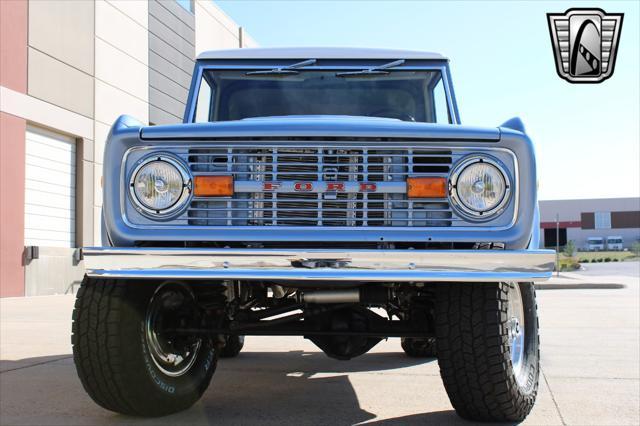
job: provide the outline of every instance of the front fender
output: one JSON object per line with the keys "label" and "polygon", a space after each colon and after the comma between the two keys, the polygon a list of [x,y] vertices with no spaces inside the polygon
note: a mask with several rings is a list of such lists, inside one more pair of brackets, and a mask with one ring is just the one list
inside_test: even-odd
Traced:
{"label": "front fender", "polygon": [[540,220],[539,205],[536,201],[535,207],[532,226],[532,232],[530,241],[528,247],[529,250],[537,250],[540,246]]}

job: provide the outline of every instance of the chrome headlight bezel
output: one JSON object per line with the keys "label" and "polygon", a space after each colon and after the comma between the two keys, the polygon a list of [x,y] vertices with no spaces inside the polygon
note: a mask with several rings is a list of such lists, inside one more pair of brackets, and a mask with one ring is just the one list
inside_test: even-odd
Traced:
{"label": "chrome headlight bezel", "polygon": [[[450,203],[455,211],[461,216],[466,219],[477,222],[482,222],[494,219],[506,210],[511,199],[513,179],[505,166],[496,158],[486,155],[472,155],[461,159],[453,168],[449,180],[449,197]],[[463,171],[468,167],[477,163],[484,163],[493,166],[501,175],[504,180],[505,189],[501,199],[494,207],[488,210],[476,210],[471,208],[464,203],[457,191],[458,180]]]}
{"label": "chrome headlight bezel", "polygon": [[[183,212],[187,207],[192,196],[192,183],[193,179],[188,167],[183,161],[173,155],[165,153],[155,153],[146,156],[138,161],[129,175],[128,183],[129,189],[129,197],[134,208],[140,213],[149,218],[156,220],[167,220],[172,219]],[[136,178],[141,170],[150,163],[157,161],[164,162],[174,167],[178,172],[182,179],[182,192],[172,205],[163,209],[154,209],[147,206],[139,199],[135,191],[135,184]]]}

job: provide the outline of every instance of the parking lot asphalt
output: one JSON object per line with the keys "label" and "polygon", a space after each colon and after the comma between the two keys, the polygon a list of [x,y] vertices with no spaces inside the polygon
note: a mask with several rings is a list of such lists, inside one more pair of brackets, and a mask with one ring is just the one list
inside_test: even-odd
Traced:
{"label": "parking lot asphalt", "polygon": [[[183,413],[156,419],[139,419],[111,413],[95,405],[85,393],[77,377],[71,356],[70,335],[72,295],[0,299],[0,424],[48,425],[177,424],[348,424],[367,423],[376,425],[415,424],[469,424],[455,415],[442,385],[436,359],[415,360],[404,356],[398,338],[381,342],[370,353],[350,361],[338,361],[328,358],[307,340],[294,337],[249,337],[239,358],[220,360],[211,386],[198,404]],[[543,425],[638,425],[640,421],[640,262],[588,265],[585,271],[565,275],[564,280],[625,284],[621,289],[538,290],[542,353],[542,372],[537,404],[524,424]]]}

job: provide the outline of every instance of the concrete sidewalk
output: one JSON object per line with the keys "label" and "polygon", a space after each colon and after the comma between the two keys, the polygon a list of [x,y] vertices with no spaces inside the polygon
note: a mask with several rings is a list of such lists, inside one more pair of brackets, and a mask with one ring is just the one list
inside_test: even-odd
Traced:
{"label": "concrete sidewalk", "polygon": [[552,277],[547,281],[536,283],[536,289],[541,290],[566,289],[619,289],[624,287],[618,276],[604,277],[593,277],[584,273],[587,269],[582,271],[554,273]]}
{"label": "concrete sidewalk", "polygon": [[[159,419],[141,419],[122,416],[101,409],[90,400],[81,387],[71,358],[70,329],[73,297],[69,296],[0,299],[0,424],[57,425],[115,424],[317,424],[468,424],[455,415],[442,385],[436,360],[414,360],[403,355],[398,338],[382,342],[370,353],[348,362],[329,359],[307,340],[293,337],[249,337],[244,351],[237,359],[221,360],[211,386],[199,403],[185,412]],[[525,424],[542,425],[583,424],[606,425],[634,425],[640,423],[640,354],[639,281],[634,264],[609,270],[599,264],[572,279],[624,284],[626,288],[609,290],[562,290],[537,292],[541,326],[542,370],[538,402]]]}

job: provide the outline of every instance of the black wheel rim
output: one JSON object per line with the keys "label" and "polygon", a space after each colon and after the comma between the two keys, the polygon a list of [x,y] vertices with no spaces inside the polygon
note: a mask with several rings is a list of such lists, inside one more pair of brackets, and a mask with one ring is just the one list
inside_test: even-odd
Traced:
{"label": "black wheel rim", "polygon": [[178,377],[184,375],[193,367],[202,346],[202,339],[171,335],[163,330],[172,327],[187,326],[193,322],[197,308],[193,292],[185,285],[178,283],[164,283],[156,289],[148,305],[145,322],[145,340],[151,360],[160,371],[169,377]]}

